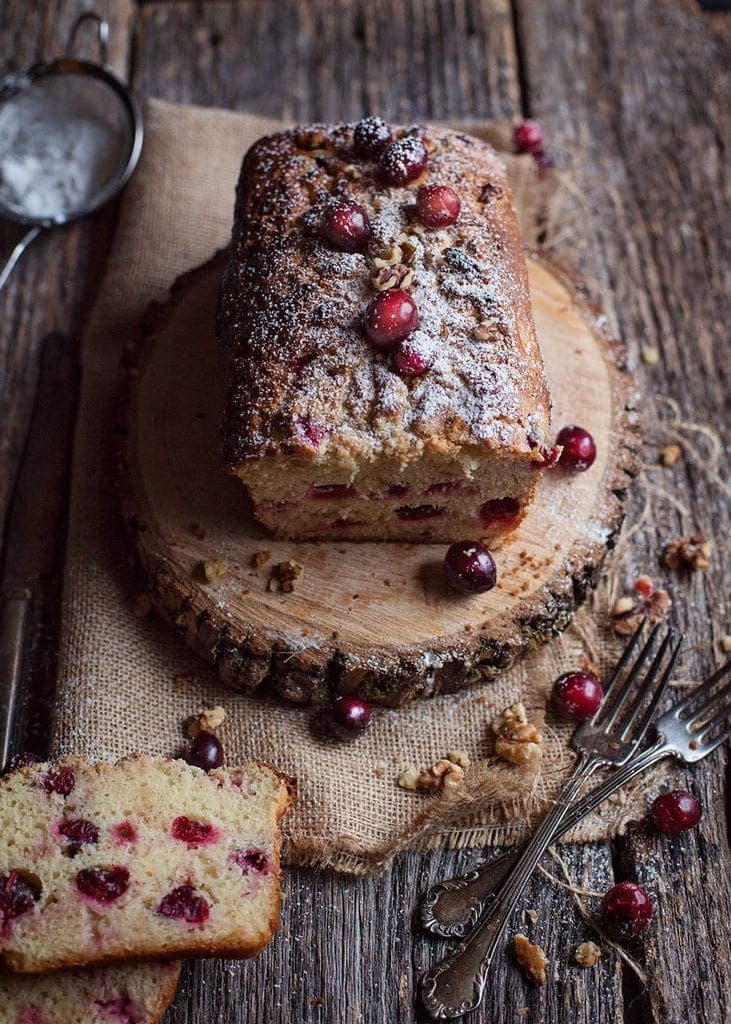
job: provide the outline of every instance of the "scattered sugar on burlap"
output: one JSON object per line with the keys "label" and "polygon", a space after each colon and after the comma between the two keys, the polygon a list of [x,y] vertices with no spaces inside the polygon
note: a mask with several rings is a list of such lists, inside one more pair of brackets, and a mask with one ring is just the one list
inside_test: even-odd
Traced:
{"label": "scattered sugar on burlap", "polygon": [[[504,708],[522,699],[533,718],[542,719],[552,680],[588,655],[605,670],[616,657],[618,646],[586,611],[562,638],[524,659],[502,677],[459,695],[418,702],[402,710],[379,712],[368,734],[346,748],[316,739],[310,712],[226,691],[212,671],[184,648],[180,639],[153,618],[133,615],[132,571],[115,500],[114,430],[122,350],[150,302],[164,300],[176,277],[206,261],[229,240],[236,177],[244,150],[275,125],[254,116],[150,101],[146,109],[146,141],[141,165],[125,193],[105,278],[84,339],[81,407],[75,443],[58,695],[51,745],[55,754],[80,753],[95,759],[113,759],[137,750],[165,756],[181,751],[184,719],[203,707],[222,703],[228,715],[222,733],[229,764],[248,757],[270,761],[299,778],[300,800],[285,824],[288,860],[363,872],[385,864],[397,851],[441,844],[481,846],[520,837],[531,816],[545,809],[571,761],[567,740],[570,730],[549,716],[543,724],[544,748],[540,771],[527,773],[493,760],[490,721]],[[539,175],[531,158],[505,156],[526,241],[567,232],[564,210],[571,191],[557,174]],[[399,789],[395,779],[407,764],[425,768],[452,749],[466,750],[473,764],[457,794],[428,796]],[[615,833],[643,811],[645,785],[622,794],[575,830],[574,839],[594,839]],[[469,129],[507,150],[509,135],[506,125],[471,125]]]}

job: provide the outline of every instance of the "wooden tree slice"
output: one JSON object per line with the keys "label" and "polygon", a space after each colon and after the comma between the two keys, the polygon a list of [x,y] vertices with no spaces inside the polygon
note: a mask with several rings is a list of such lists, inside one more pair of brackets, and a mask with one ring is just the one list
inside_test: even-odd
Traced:
{"label": "wooden tree slice", "polygon": [[[148,582],[153,607],[182,634],[188,644],[215,666],[226,684],[244,691],[267,685],[293,701],[327,700],[335,693],[359,691],[372,701],[396,706],[412,698],[460,688],[506,669],[521,651],[545,642],[565,628],[620,526],[624,493],[636,468],[637,437],[630,381],[617,365],[620,347],[603,334],[591,309],[567,275],[543,259],[531,258],[529,265],[534,315],[552,393],[554,429],[575,421],[588,429],[597,441],[598,457],[590,471],[572,476],[559,469],[544,475],[536,500],[518,531],[497,552],[499,584],[488,594],[466,598],[448,590],[440,579],[444,545],[335,542],[285,542],[272,538],[251,518],[241,483],[224,472],[218,450],[218,427],[223,399],[213,315],[225,256],[221,255],[177,281],[169,303],[154,308],[132,356],[133,370],[125,416],[123,458],[125,511]],[[271,588],[272,568],[291,559],[304,568],[291,593]],[[228,569],[214,582],[205,582],[201,564],[223,561]],[[252,560],[261,551],[270,551],[269,559],[256,570]]]}

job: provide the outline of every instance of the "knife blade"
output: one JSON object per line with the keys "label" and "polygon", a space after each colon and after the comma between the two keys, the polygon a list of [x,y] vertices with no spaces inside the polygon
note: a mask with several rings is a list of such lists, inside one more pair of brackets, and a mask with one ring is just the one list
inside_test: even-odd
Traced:
{"label": "knife blade", "polygon": [[6,765],[12,751],[24,674],[24,663],[35,604],[40,604],[43,588],[59,567],[64,530],[71,443],[78,389],[78,372],[74,345],[66,336],[53,331],[42,341],[39,374],[26,440],[11,499],[0,562],[0,738],[0,767]]}

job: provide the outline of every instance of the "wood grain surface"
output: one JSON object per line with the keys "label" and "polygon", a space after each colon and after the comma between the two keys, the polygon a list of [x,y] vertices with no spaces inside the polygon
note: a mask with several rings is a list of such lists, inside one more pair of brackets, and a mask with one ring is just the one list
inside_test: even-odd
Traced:
{"label": "wood grain surface", "polygon": [[[728,198],[724,160],[729,148],[729,16],[703,16],[693,0],[625,0],[607,5],[585,0],[221,0],[213,3],[96,1],[113,22],[115,64],[127,69],[141,95],[240,108],[292,119],[333,119],[377,111],[393,118],[541,117],[557,160],[569,170],[585,200],[582,236],[565,240],[584,274],[614,296],[608,315],[625,339],[647,399],[669,396],[687,419],[723,429],[728,420]],[[523,904],[538,911],[535,924],[517,917],[515,925],[546,947],[552,962],[546,988],[531,990],[509,960],[502,964],[487,1002],[467,1023],[623,1024],[717,1024],[729,1018],[728,922],[731,918],[722,751],[707,764],[672,777],[697,791],[706,809],[701,829],[670,840],[640,827],[615,842],[559,849],[576,884],[600,892],[616,877],[643,880],[657,893],[657,922],[636,953],[647,983],[609,951],[590,972],[571,965],[571,949],[590,932],[577,915],[574,895],[540,875]],[[475,856],[467,851],[401,857],[386,876],[355,880],[304,870],[288,872],[282,929],[265,955],[242,967],[208,963],[190,968],[165,1024],[276,1024],[293,1021],[323,1024],[404,1024],[422,1019],[415,998],[416,977],[441,947],[420,936],[413,916],[417,894],[427,883],[471,865]],[[114,217],[113,208],[89,221],[38,241],[0,299],[0,517],[6,508],[31,408],[44,336],[53,328],[68,337],[71,355],[96,286]],[[683,678],[698,679],[718,656],[718,639],[731,630],[722,562],[727,555],[728,514],[702,467],[688,457],[672,471],[649,469],[645,478],[672,494],[634,538],[635,570],[662,576],[656,553],[665,539],[701,526],[717,541],[711,571],[684,580],[664,573],[676,596],[675,619],[687,631],[692,649],[681,665]],[[58,49],[82,0],[6,0],[0,9],[0,55],[15,66]],[[660,362],[646,366],[639,357],[641,345],[658,349]]]}

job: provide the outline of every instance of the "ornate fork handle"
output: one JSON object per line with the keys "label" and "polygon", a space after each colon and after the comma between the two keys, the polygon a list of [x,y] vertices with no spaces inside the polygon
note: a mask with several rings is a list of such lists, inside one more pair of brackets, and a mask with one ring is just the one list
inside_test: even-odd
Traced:
{"label": "ornate fork handle", "polygon": [[584,781],[597,765],[588,755],[580,755],[571,777],[565,785],[557,802],[545,818],[532,838],[523,849],[520,861],[510,876],[501,895],[481,917],[478,925],[456,949],[453,953],[425,973],[422,980],[422,999],[427,1010],[433,1019],[442,1020],[458,1017],[476,1008],[481,1000],[491,962],[499,946],[510,915],[536,865],[545,851]]}
{"label": "ornate fork handle", "polygon": [[[477,868],[463,875],[432,885],[425,894],[421,909],[423,927],[430,933],[446,937],[461,938],[467,934],[497,895],[510,872],[523,852],[524,846],[520,844],[498,856],[488,858]],[[572,828],[609,797],[639,774],[671,754],[671,746],[661,737],[649,748],[612,773],[607,779],[569,809],[552,838],[551,842]]]}

